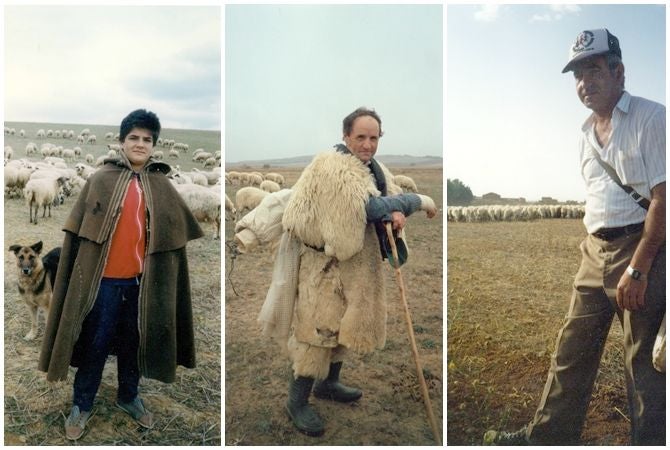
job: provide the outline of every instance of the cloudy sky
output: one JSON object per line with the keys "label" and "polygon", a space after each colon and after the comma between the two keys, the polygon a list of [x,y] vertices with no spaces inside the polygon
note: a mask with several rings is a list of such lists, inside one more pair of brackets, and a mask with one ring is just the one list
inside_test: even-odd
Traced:
{"label": "cloudy sky", "polygon": [[164,127],[215,130],[221,129],[221,15],[219,6],[198,7],[176,6],[71,6],[8,6],[4,8],[4,117],[6,121],[17,121],[115,125],[131,110],[142,106],[158,114]]}
{"label": "cloudy sky", "polygon": [[666,13],[664,5],[583,5],[448,5],[447,10],[445,167],[446,177],[461,179],[478,197],[491,191],[506,197],[524,197],[528,200],[537,200],[543,196],[551,196],[560,200],[585,200],[584,184],[580,174],[577,147],[578,135],[581,125],[590,113],[577,98],[573,75],[560,73],[568,58],[568,51],[578,34],[584,29],[607,28],[619,38],[626,75],[626,89],[632,94],[666,104],[666,46]]}
{"label": "cloudy sky", "polygon": [[380,143],[379,153],[441,156],[443,139],[442,88],[443,62],[442,5],[226,5],[225,12],[225,156],[227,162],[308,155],[330,148],[342,139],[342,118],[361,105],[375,108],[380,115],[385,134]]}

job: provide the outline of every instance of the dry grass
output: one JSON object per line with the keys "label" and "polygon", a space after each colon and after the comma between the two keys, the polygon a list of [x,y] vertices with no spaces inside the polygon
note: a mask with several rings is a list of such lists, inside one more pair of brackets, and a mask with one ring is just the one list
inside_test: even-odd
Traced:
{"label": "dry grass", "polygon": [[[116,365],[114,356],[108,359],[86,434],[77,442],[82,445],[221,445],[221,303],[220,241],[213,239],[213,230],[209,224],[204,224],[205,237],[188,243],[188,250],[194,313],[197,367],[193,370],[178,368],[176,383],[168,384],[142,378],[140,385],[141,394],[158,421],[154,429],[147,431],[141,429],[124,413],[115,407],[116,389]],[[35,341],[27,342],[22,339],[30,327],[29,315],[16,287],[15,259],[13,253],[6,251],[4,260],[5,320],[4,334],[5,352],[4,405],[5,445],[60,445],[71,444],[64,437],[63,421],[71,408],[73,368],[66,382],[46,383],[44,374],[36,369],[45,321],[40,320],[40,334]],[[40,240],[44,241],[44,252],[62,244],[63,235],[61,228],[74,201],[70,198],[61,207],[52,209],[52,218],[40,219],[39,225],[28,224],[28,209],[23,200],[4,200],[5,250],[13,243],[31,244]],[[78,132],[83,126],[65,126]],[[104,133],[98,132],[98,142],[103,141]],[[219,142],[210,142],[212,149]]]}
{"label": "dry grass", "polygon": [[[226,281],[226,394],[225,445],[434,445],[420,393],[393,270],[388,265],[382,274],[386,280],[389,311],[387,344],[384,349],[365,356],[353,354],[346,360],[342,372],[342,381],[363,389],[363,398],[352,404],[337,404],[312,398],[311,402],[326,422],[326,432],[322,438],[310,438],[296,431],[284,412],[290,371],[288,360],[280,356],[276,345],[261,337],[256,320],[271,280],[272,258],[269,249],[264,248],[252,254],[240,256],[235,261],[231,279],[239,297],[233,290],[230,283]],[[402,270],[421,359],[438,425],[441,430],[443,389],[442,355],[442,211],[436,219],[428,220],[422,212],[408,219],[407,233],[411,252],[410,260]],[[421,191],[433,197],[437,204],[442,204],[442,169],[411,169],[392,171],[413,176]],[[272,169],[285,175],[288,185],[294,184],[300,170]],[[233,232],[233,222],[226,222],[225,237],[231,239]],[[226,191],[232,199],[237,186],[226,186]],[[230,270],[231,260],[226,259],[226,272]]]}
{"label": "dry grass", "polygon": [[[447,436],[449,445],[479,445],[486,429],[504,429],[515,430],[529,422],[533,416],[541,395],[555,339],[569,305],[572,281],[580,263],[579,244],[586,234],[580,220],[555,219],[546,221],[501,223],[448,223],[448,315],[447,328],[448,350],[448,423]],[[601,365],[582,438],[585,444],[594,445],[624,444],[628,441],[629,425],[621,412],[628,415],[624,383],[621,327],[614,323]]]}

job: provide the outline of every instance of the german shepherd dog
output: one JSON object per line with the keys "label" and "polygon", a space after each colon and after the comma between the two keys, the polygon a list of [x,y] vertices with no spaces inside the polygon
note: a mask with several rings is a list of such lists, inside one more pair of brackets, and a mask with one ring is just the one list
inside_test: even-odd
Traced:
{"label": "german shepherd dog", "polygon": [[40,241],[30,246],[12,245],[8,249],[15,254],[18,268],[18,291],[28,307],[32,320],[31,328],[24,338],[26,340],[32,340],[37,336],[38,328],[38,315],[40,308],[45,314],[45,321],[47,320],[52,296],[52,291],[58,266],[61,248],[57,247],[48,252],[44,257],[39,257],[44,243]]}

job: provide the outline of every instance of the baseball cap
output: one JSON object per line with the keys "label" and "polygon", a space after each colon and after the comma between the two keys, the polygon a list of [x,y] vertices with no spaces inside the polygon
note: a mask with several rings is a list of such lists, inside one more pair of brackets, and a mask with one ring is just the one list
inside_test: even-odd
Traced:
{"label": "baseball cap", "polygon": [[562,73],[570,71],[575,63],[589,57],[602,54],[612,53],[618,55],[621,59],[621,51],[618,38],[612,34],[606,29],[583,30],[577,37],[575,43],[570,47],[569,54],[569,62],[562,71]]}

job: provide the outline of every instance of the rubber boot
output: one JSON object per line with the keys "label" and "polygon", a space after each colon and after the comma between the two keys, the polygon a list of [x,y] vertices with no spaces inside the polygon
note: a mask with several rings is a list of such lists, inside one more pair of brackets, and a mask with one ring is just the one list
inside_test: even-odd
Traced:
{"label": "rubber boot", "polygon": [[298,378],[292,378],[289,388],[289,394],[286,406],[287,413],[298,430],[307,435],[312,436],[321,436],[324,432],[324,425],[322,420],[314,410],[309,406],[308,401],[314,382],[313,378],[299,376]]}
{"label": "rubber boot", "polygon": [[339,374],[342,366],[342,362],[330,363],[329,373],[327,378],[318,383],[314,389],[314,394],[316,398],[331,400],[344,403],[356,401],[362,396],[362,391],[359,389],[345,386],[339,382]]}

